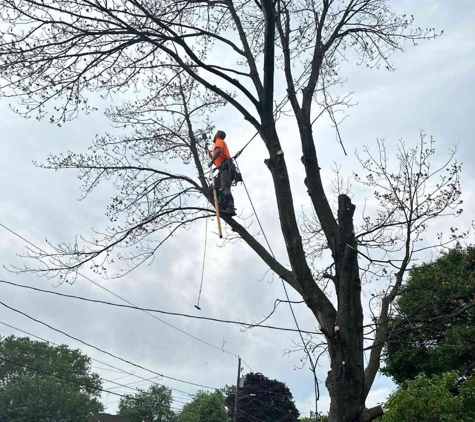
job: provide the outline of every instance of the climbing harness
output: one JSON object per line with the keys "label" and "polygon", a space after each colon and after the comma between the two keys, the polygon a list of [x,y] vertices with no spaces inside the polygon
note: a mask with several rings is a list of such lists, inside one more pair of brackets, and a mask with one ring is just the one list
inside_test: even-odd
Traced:
{"label": "climbing harness", "polygon": [[[230,186],[237,186],[238,182],[243,182],[242,174],[240,172],[234,159],[230,158],[223,161],[220,167],[213,170],[214,171],[218,171],[218,175],[213,179],[214,189],[217,193],[218,204],[220,208],[221,215],[235,216],[234,210],[230,211],[231,210],[225,208],[227,204],[226,195],[222,192],[224,182],[223,181],[223,177],[226,181],[226,184]],[[218,186],[216,186],[216,182],[218,179]]]}

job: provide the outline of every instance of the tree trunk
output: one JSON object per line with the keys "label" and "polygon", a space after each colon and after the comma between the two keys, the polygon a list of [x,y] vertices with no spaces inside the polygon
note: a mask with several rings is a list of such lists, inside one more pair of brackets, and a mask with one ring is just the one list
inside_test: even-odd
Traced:
{"label": "tree trunk", "polygon": [[355,207],[347,195],[340,195],[338,210],[338,235],[336,265],[336,287],[338,299],[338,313],[334,330],[333,337],[329,342],[329,351],[331,362],[331,368],[326,383],[331,399],[329,418],[330,422],[353,422],[362,421],[365,407],[364,382],[363,337],[363,311],[361,303],[361,284],[359,276],[356,241],[354,236],[353,217]]}
{"label": "tree trunk", "polygon": [[330,347],[331,370],[329,371],[326,384],[331,400],[329,416],[329,422],[358,422],[363,420],[362,413],[365,409],[364,402],[364,381],[363,358],[362,347],[358,347],[359,337],[356,333],[340,333],[335,339]]}

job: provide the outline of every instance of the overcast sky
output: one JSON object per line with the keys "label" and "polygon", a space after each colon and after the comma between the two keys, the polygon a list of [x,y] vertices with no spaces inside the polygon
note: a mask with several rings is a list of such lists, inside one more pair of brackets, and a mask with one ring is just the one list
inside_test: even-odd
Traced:
{"label": "overcast sky", "polygon": [[[409,143],[417,142],[421,128],[434,137],[440,159],[446,158],[448,149],[458,144],[458,159],[463,162],[464,217],[457,223],[467,226],[472,219],[475,160],[472,151],[475,125],[473,100],[475,77],[475,5],[472,1],[400,0],[392,2],[399,10],[415,15],[417,26],[444,29],[442,38],[420,44],[392,57],[397,71],[371,70],[349,63],[343,67],[343,76],[348,79],[345,89],[352,92],[355,104],[341,128],[348,156],[344,156],[327,122],[316,126],[316,141],[326,185],[331,183],[333,162],[340,163],[347,175],[359,169],[353,153],[365,145],[374,146],[377,138],[385,138],[391,146],[402,137]],[[1,285],[1,301],[68,333],[117,355],[163,374],[216,388],[236,381],[237,354],[245,360],[244,372],[252,370],[287,383],[304,415],[313,409],[313,383],[309,369],[297,370],[301,354],[284,354],[299,339],[296,334],[257,329],[243,332],[240,327],[160,315],[163,320],[210,344],[198,341],[141,312],[74,301]],[[56,242],[71,242],[78,233],[87,235],[106,226],[105,208],[113,192],[107,186],[99,189],[85,201],[78,202],[79,183],[74,172],[54,172],[36,168],[31,161],[42,161],[50,153],[86,150],[95,134],[110,130],[108,121],[100,112],[80,117],[60,128],[32,119],[24,120],[9,110],[9,101],[0,99],[0,222],[41,247],[46,247],[45,239]],[[257,321],[272,310],[275,299],[285,297],[280,282],[265,276],[266,267],[244,243],[233,243],[222,248],[215,234],[215,221],[210,219],[207,258],[200,312],[194,309],[199,289],[205,225],[201,222],[187,232],[180,232],[162,247],[154,262],[119,280],[92,279],[139,306],[227,319]],[[271,243],[279,256],[283,252],[270,175],[264,165],[265,152],[260,140],[256,140],[241,157],[240,166]],[[147,378],[154,375],[102,354],[0,306],[0,320],[54,342],[78,347],[90,356]],[[295,127],[283,121],[280,125],[280,134],[295,188],[295,205],[297,213],[309,206],[303,183],[303,172]],[[229,148],[234,154],[254,132],[229,106],[214,116],[214,124],[228,133]],[[24,251],[25,243],[0,227],[0,263],[24,266],[25,260],[16,256]],[[74,285],[60,285],[56,291],[112,301],[118,300],[85,279],[79,278]],[[0,268],[0,279],[48,289],[56,286],[55,282],[29,274],[17,275]],[[385,400],[395,386],[387,377],[378,377],[368,400],[368,406]],[[315,320],[304,305],[295,305],[300,327],[315,330]],[[282,305],[269,322],[276,325],[294,327],[288,307]],[[234,190],[237,208],[246,215],[252,214],[242,186]],[[108,371],[97,370],[103,377],[123,383],[138,381],[134,377]],[[329,397],[322,383],[319,409],[328,411]],[[195,387],[164,379],[164,384],[192,393]],[[118,397],[103,395],[108,411],[115,413]],[[21,334],[0,324],[0,335]],[[180,407],[189,398],[177,393],[175,406]],[[359,208],[367,198],[355,195],[354,200]],[[324,381],[327,369],[324,365],[318,371],[319,378]],[[112,391],[126,393],[132,390],[119,388]],[[365,298],[372,286],[365,286]]]}

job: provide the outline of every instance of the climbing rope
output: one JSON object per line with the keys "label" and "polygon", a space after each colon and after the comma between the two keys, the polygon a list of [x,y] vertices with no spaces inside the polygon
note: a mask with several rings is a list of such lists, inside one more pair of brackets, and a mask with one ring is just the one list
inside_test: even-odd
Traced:
{"label": "climbing rope", "polygon": [[199,293],[196,306],[194,305],[196,309],[201,310],[200,306],[200,302],[201,296],[204,277],[205,264],[206,260],[207,241],[208,227],[208,220],[206,217],[205,222],[205,237],[204,244],[203,261],[202,266],[201,277]]}
{"label": "climbing rope", "polygon": [[[314,384],[316,403],[315,401],[316,415],[318,414],[318,402],[320,394],[319,389],[318,379],[316,375],[316,365],[313,360],[309,350],[303,338],[303,335],[301,331],[291,302],[288,293],[285,283],[282,277],[280,277],[287,301],[289,305],[293,318],[304,348],[310,362],[311,369],[314,376]],[[275,260],[275,255],[271,247],[253,203],[252,199],[246,186],[243,180],[243,184],[250,203],[259,226],[268,247],[270,252]]]}

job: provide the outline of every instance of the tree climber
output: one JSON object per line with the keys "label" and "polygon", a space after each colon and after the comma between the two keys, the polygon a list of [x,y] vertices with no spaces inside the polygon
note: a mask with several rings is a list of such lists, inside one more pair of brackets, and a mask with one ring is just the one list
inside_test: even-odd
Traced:
{"label": "tree climber", "polygon": [[231,186],[234,176],[235,171],[233,162],[226,143],[224,140],[226,137],[226,133],[219,129],[214,137],[214,147],[212,152],[208,150],[208,154],[211,160],[208,167],[210,167],[214,164],[220,170],[214,181],[216,189],[221,191],[223,197],[221,202],[220,200],[220,211],[227,214],[235,215],[234,199],[231,193]]}

